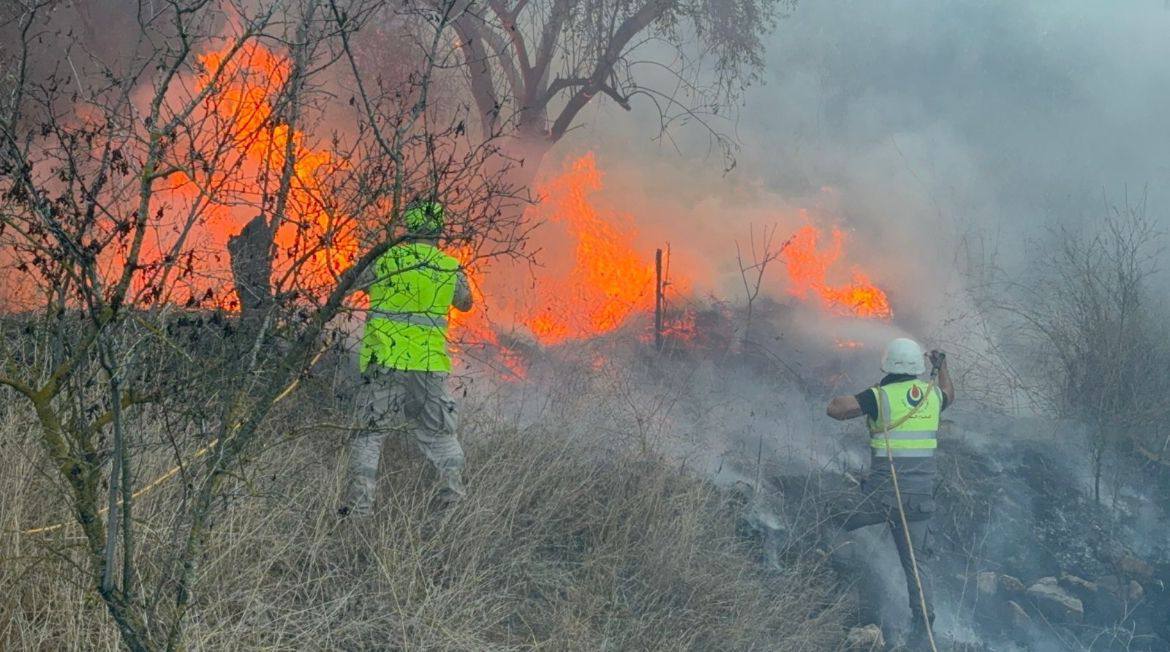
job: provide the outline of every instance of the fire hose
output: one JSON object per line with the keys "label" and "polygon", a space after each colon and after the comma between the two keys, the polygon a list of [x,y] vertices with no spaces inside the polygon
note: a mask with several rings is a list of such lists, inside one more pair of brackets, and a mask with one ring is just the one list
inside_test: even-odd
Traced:
{"label": "fire hose", "polygon": [[[902,531],[910,558],[921,614],[931,652],[938,652],[934,638],[924,590],[905,511],[889,436],[890,430],[900,426],[915,415],[927,401],[923,400],[896,423],[887,423],[883,418],[883,435],[887,459],[890,466],[892,484],[894,489]],[[935,389],[940,366],[945,359],[945,353],[940,352],[937,360],[932,358],[931,378],[926,393],[927,398]],[[882,402],[878,401],[879,409]]]}

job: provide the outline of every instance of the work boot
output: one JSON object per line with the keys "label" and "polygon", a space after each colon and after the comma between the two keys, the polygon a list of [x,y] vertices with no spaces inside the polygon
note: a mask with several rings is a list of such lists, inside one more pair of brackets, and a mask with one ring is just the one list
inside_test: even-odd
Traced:
{"label": "work boot", "polygon": [[[927,651],[931,650],[929,637],[926,626],[921,616],[915,613],[912,622],[906,642],[906,649],[916,651],[920,650]],[[930,613],[928,617],[931,629],[933,634],[934,613]]]}
{"label": "work boot", "polygon": [[464,486],[460,469],[448,469],[441,472],[440,477],[440,488],[438,494],[440,502],[444,504],[451,504],[460,500],[466,496],[466,490]]}

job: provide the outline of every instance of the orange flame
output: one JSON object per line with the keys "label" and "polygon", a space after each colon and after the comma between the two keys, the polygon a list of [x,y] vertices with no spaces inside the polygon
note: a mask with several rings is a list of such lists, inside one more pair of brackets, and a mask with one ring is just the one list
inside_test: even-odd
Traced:
{"label": "orange flame", "polygon": [[816,227],[809,225],[797,231],[786,244],[782,254],[791,282],[791,293],[800,298],[813,294],[818,298],[824,307],[835,313],[865,318],[888,319],[893,315],[886,293],[874,285],[866,274],[856,269],[852,271],[850,283],[843,285],[830,285],[827,280],[830,269],[840,258],[844,247],[844,233],[835,227],[832,231],[832,242],[823,252],[817,248],[821,233]]}
{"label": "orange flame", "polygon": [[[299,289],[315,294],[335,280],[337,275],[352,263],[358,248],[353,222],[337,211],[327,186],[332,175],[346,165],[327,150],[307,146],[305,133],[284,123],[274,108],[292,67],[287,59],[255,43],[248,43],[227,60],[228,48],[198,56],[202,69],[196,81],[201,91],[215,84],[201,106],[202,115],[197,121],[204,126],[190,144],[195,160],[215,162],[201,172],[171,174],[169,196],[174,201],[191,203],[206,192],[214,202],[204,210],[200,230],[213,250],[224,251],[226,242],[261,211],[271,220],[287,156],[291,152],[292,168],[285,207],[274,237],[276,249],[273,280],[284,279]],[[227,261],[218,255],[215,262],[202,260],[200,273],[223,279]],[[232,289],[229,283],[207,281],[217,290]]]}
{"label": "orange flame", "polygon": [[508,347],[503,345],[494,329],[487,319],[484,304],[484,295],[481,270],[476,259],[476,251],[471,247],[462,247],[451,253],[461,264],[469,285],[473,300],[472,310],[465,312],[449,309],[450,334],[453,340],[449,342],[449,351],[456,360],[464,359],[470,348],[489,345],[495,348],[498,354],[494,358],[501,368],[501,378],[508,381],[526,378],[527,369],[518,355]]}
{"label": "orange flame", "polygon": [[568,235],[575,240],[571,267],[566,274],[545,276],[538,281],[536,303],[520,319],[542,344],[553,344],[600,335],[618,329],[633,313],[653,307],[655,275],[654,265],[635,251],[630,243],[638,234],[626,216],[612,216],[605,220],[590,200],[591,195],[602,188],[602,176],[597,166],[595,156],[590,152],[570,165],[564,174],[541,187],[539,193],[544,199],[541,208],[550,222],[563,225]]}
{"label": "orange flame", "polygon": [[[493,269],[491,276],[471,262],[475,253],[467,249],[454,254],[464,263],[477,305],[470,314],[452,314],[452,332],[466,344],[473,342],[493,344],[508,352],[485,313],[490,312],[494,322],[506,331],[513,327],[528,334],[536,343],[547,346],[591,338],[618,330],[638,315],[650,315],[654,306],[655,269],[652,255],[643,255],[632,246],[638,234],[628,216],[601,211],[591,197],[602,188],[602,174],[592,153],[588,153],[567,166],[563,173],[538,187],[541,204],[533,209],[533,216],[547,221],[543,235],[549,245],[534,278],[516,270]],[[665,328],[672,338],[685,338],[691,335],[695,325],[685,316]],[[671,294],[689,292],[689,281],[676,277],[670,280]],[[523,376],[522,365],[515,358],[502,361],[515,375]],[[490,310],[482,309],[485,300]]]}

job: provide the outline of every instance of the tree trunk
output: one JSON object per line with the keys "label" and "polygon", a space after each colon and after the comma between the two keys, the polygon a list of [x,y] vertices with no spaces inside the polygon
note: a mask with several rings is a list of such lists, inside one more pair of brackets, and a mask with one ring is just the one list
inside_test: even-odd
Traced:
{"label": "tree trunk", "polygon": [[503,157],[501,164],[506,167],[502,170],[502,180],[506,186],[505,190],[518,196],[535,198],[534,184],[548,153],[555,144],[543,130],[531,126],[521,125],[515,134],[504,141],[502,148]]}
{"label": "tree trunk", "polygon": [[227,245],[236,293],[240,303],[241,329],[254,330],[273,303],[271,284],[273,241],[274,234],[262,215],[258,215],[245,225],[239,234],[230,238]]}

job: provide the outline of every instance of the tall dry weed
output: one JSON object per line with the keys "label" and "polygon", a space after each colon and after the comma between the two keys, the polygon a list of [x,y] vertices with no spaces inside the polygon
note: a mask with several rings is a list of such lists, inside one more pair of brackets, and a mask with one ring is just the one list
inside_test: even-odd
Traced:
{"label": "tall dry weed", "polygon": [[[435,509],[431,472],[413,450],[396,441],[386,447],[377,516],[361,523],[339,520],[333,512],[343,477],[345,430],[317,424],[309,429],[295,410],[273,420],[288,436],[253,465],[256,474],[238,478],[214,527],[201,570],[186,641],[191,649],[659,650],[832,649],[839,642],[843,609],[814,565],[765,569],[735,532],[736,510],[717,489],[666,461],[627,444],[604,446],[545,430],[469,424],[469,498],[451,509]],[[0,481],[0,580],[6,588],[0,599],[0,647],[11,649],[93,650],[118,648],[118,637],[103,608],[85,589],[72,547],[80,543],[71,525],[31,537],[18,530],[68,516],[54,510],[57,491],[41,471],[41,455],[22,434],[31,424],[14,407],[2,413],[5,470]],[[147,560],[156,546],[169,546],[171,501],[182,499],[178,486],[169,485],[143,499],[139,513],[152,532],[140,553]],[[140,428],[162,428],[163,419],[142,416]]]}

